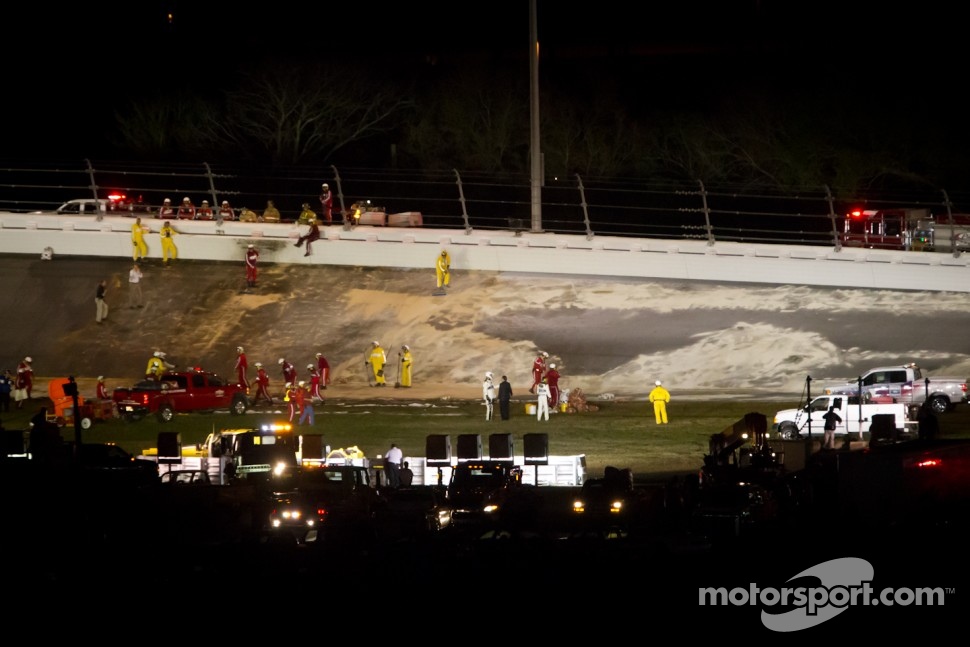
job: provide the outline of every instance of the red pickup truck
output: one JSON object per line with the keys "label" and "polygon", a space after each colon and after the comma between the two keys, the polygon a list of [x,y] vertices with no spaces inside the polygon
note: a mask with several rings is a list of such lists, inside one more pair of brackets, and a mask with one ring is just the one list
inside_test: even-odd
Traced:
{"label": "red pickup truck", "polygon": [[137,420],[154,413],[161,422],[169,422],[180,412],[206,412],[228,409],[232,415],[243,415],[250,406],[246,386],[236,383],[231,383],[214,373],[195,368],[189,371],[173,371],[163,374],[159,380],[143,380],[128,388],[115,388],[111,397],[116,404],[120,415],[127,421]]}

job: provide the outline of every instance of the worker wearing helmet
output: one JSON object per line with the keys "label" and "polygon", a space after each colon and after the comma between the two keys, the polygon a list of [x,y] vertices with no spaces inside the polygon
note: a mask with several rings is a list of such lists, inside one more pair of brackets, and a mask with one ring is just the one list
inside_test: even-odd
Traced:
{"label": "worker wearing helmet", "polygon": [[196,213],[196,220],[213,220],[213,211],[209,204],[208,200],[203,200],[199,208]]}
{"label": "worker wearing helmet", "polygon": [[321,388],[325,390],[331,381],[331,375],[329,362],[321,352],[315,353],[318,371],[320,375]]}
{"label": "worker wearing helmet", "polygon": [[251,288],[256,287],[258,275],[258,267],[259,251],[254,244],[248,244],[245,260],[247,286]]}
{"label": "worker wearing helmet", "polygon": [[292,382],[285,383],[283,399],[288,406],[289,422],[292,423],[296,413],[296,399],[295,388]]}
{"label": "worker wearing helmet", "polygon": [[546,360],[549,356],[547,352],[540,351],[534,360],[532,368],[532,377],[533,381],[529,391],[532,394],[534,394],[539,383],[541,383],[542,378],[546,370]]}
{"label": "worker wearing helmet", "polygon": [[284,383],[292,383],[296,381],[296,376],[297,372],[295,366],[281,357],[278,361],[282,371]]}
{"label": "worker wearing helmet", "polygon": [[238,383],[244,386],[248,394],[250,387],[250,383],[247,376],[248,366],[248,362],[243,346],[238,346],[236,349],[237,357],[234,368],[237,374],[237,379]]}
{"label": "worker wearing helmet", "polygon": [[131,239],[133,247],[133,251],[132,256],[134,261],[147,258],[147,245],[144,239],[145,228],[142,224],[140,217],[136,217],[134,224],[131,227]]}
{"label": "worker wearing helmet", "polygon": [[157,213],[156,218],[164,220],[169,219],[173,219],[178,215],[169,198],[165,198],[162,205]]}
{"label": "worker wearing helmet", "polygon": [[97,380],[96,393],[96,398],[103,401],[112,399],[107,389],[104,376],[98,376]]}
{"label": "worker wearing helmet", "polygon": [[384,371],[384,367],[387,361],[385,352],[378,341],[374,340],[368,355],[368,360],[365,360],[365,364],[370,364],[375,380],[374,386],[382,387],[386,386]]}
{"label": "worker wearing helmet", "polygon": [[269,378],[261,362],[255,362],[254,365],[257,371],[257,375],[255,379],[257,386],[257,391],[253,401],[254,407],[261,399],[265,399],[272,408],[274,403],[269,391]]}
{"label": "worker wearing helmet", "polygon": [[[28,355],[18,364],[16,378],[16,388],[24,390],[27,399],[31,399],[34,372],[32,366],[32,358]],[[23,399],[18,402],[18,408],[22,408]]]}
{"label": "worker wearing helmet", "polygon": [[549,387],[550,393],[549,397],[551,410],[554,412],[558,411],[560,396],[560,390],[558,384],[560,378],[560,374],[555,363],[550,363],[549,368],[545,375],[546,381]]}
{"label": "worker wearing helmet", "polygon": [[448,289],[450,282],[450,265],[451,261],[449,253],[445,250],[442,250],[436,260],[436,272],[437,288],[440,289],[443,287]]}
{"label": "worker wearing helmet", "polygon": [[196,209],[189,197],[185,197],[178,209],[178,213],[177,218],[191,220],[195,219],[196,215]]}
{"label": "worker wearing helmet", "polygon": [[485,420],[489,421],[493,420],[494,403],[496,396],[496,392],[492,372],[486,372],[482,386],[483,392],[483,399],[486,409],[485,416]]}
{"label": "worker wearing helmet", "polygon": [[217,221],[220,225],[224,221],[230,221],[235,220],[235,213],[228,200],[223,200],[217,214]]}
{"label": "worker wearing helmet", "polygon": [[155,351],[149,360],[146,367],[145,378],[148,379],[158,381],[161,375],[164,371],[164,364],[162,360],[162,355],[160,351]]}
{"label": "worker wearing helmet", "polygon": [[656,420],[656,424],[667,424],[668,420],[666,408],[666,404],[670,402],[670,394],[662,385],[661,380],[656,380],[654,389],[649,393],[649,401],[653,404]]}
{"label": "worker wearing helmet", "polygon": [[328,225],[332,224],[332,195],[328,183],[323,183],[321,189],[321,193],[319,197],[321,204],[321,214],[324,224]]}
{"label": "worker wearing helmet", "polygon": [[307,370],[310,378],[309,385],[309,393],[311,401],[315,399],[321,401],[324,399],[320,390],[321,382],[321,377],[316,364],[311,363],[307,365]]}
{"label": "worker wearing helmet", "polygon": [[406,344],[401,346],[400,361],[400,374],[401,372],[399,383],[401,387],[408,388],[412,386],[412,371],[413,357],[409,346]]}
{"label": "worker wearing helmet", "polygon": [[159,232],[161,242],[163,263],[163,267],[169,267],[169,261],[177,259],[178,253],[177,248],[174,242],[174,237],[178,233],[171,224],[169,220],[165,220]]}

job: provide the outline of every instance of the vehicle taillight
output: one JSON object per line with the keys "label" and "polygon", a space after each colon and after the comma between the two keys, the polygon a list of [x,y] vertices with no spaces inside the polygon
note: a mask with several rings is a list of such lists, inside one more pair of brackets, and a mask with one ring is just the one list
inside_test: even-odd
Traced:
{"label": "vehicle taillight", "polygon": [[943,463],[942,459],[938,458],[927,458],[919,460],[915,464],[916,469],[928,468],[935,468],[942,467]]}

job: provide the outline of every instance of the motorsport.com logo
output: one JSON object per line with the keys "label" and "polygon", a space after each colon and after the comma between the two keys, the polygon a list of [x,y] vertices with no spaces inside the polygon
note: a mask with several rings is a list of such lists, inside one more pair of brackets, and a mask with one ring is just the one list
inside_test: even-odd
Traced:
{"label": "motorsport.com logo", "polygon": [[819,581],[819,586],[807,586],[775,588],[761,588],[752,583],[748,588],[737,587],[732,589],[705,587],[699,588],[699,606],[749,606],[760,605],[764,607],[784,606],[788,611],[773,614],[762,608],[761,619],[764,627],[777,632],[792,632],[816,626],[844,612],[851,606],[943,606],[947,590],[942,587],[930,588],[889,588],[876,592],[871,586],[874,570],[871,564],[864,559],[848,557],[823,562],[797,574],[788,581],[804,577],[816,577]]}

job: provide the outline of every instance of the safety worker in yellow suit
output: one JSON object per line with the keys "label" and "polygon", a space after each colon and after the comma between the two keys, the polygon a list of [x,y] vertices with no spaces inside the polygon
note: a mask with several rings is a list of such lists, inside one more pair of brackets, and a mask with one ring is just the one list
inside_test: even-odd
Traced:
{"label": "safety worker in yellow suit", "polygon": [[174,236],[178,233],[171,224],[169,220],[164,221],[159,233],[160,235],[162,250],[163,266],[168,267],[170,260],[175,260],[178,254],[176,246],[174,242]]}
{"label": "safety worker in yellow suit", "polygon": [[400,360],[401,364],[400,387],[412,387],[412,366],[413,360],[411,351],[408,345],[402,345],[402,352]]}
{"label": "safety worker in yellow suit", "polygon": [[369,356],[369,361],[365,362],[370,364],[375,378],[375,386],[381,387],[386,386],[384,371],[384,367],[387,361],[385,352],[378,341],[373,341],[371,350]]}
{"label": "safety worker in yellow suit", "polygon": [[442,250],[436,262],[436,268],[437,288],[449,287],[450,279],[450,256],[446,250]]}
{"label": "safety worker in yellow suit", "polygon": [[662,385],[662,381],[656,380],[654,389],[649,393],[649,401],[653,404],[656,420],[656,424],[667,424],[668,420],[666,408],[666,404],[670,402],[670,394]]}
{"label": "safety worker in yellow suit", "polygon": [[141,222],[141,218],[137,217],[131,228],[131,238],[133,246],[133,260],[143,259],[147,257],[147,245],[144,239],[144,230]]}

